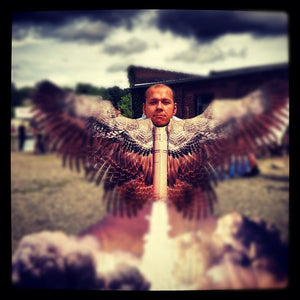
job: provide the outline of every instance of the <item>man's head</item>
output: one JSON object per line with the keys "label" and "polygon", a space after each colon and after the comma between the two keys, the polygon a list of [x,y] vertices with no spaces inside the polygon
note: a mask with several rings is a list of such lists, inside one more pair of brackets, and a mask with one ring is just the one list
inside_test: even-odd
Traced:
{"label": "man's head", "polygon": [[172,117],[176,114],[177,109],[177,105],[174,101],[174,97],[172,89],[166,85],[161,84],[157,84],[148,88],[145,95],[145,102],[143,105],[143,112],[147,118],[151,118],[154,125],[159,127],[167,125]]}

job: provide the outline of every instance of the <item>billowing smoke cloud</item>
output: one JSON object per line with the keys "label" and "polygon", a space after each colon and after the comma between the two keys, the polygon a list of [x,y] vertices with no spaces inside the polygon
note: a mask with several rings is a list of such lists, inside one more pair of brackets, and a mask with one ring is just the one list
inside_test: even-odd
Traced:
{"label": "billowing smoke cloud", "polygon": [[69,289],[74,289],[135,290],[142,290],[149,289],[149,283],[134,265],[134,260],[130,261],[130,256],[121,252],[113,255],[101,252],[98,247],[97,241],[90,236],[79,238],[73,236],[69,236],[62,232],[51,232],[46,231],[25,236],[21,241],[18,248],[15,252],[12,259],[12,281],[14,285],[19,288],[28,288]]}
{"label": "billowing smoke cloud", "polygon": [[[200,289],[249,289],[286,287],[288,283],[288,246],[281,241],[279,230],[261,220],[252,220],[238,213],[230,213],[218,219],[215,229],[210,233],[202,231],[188,232],[171,239],[172,248],[176,254],[172,274],[173,278],[168,278],[172,283],[174,289]],[[150,283],[149,275],[153,270],[159,268],[163,270],[164,266],[151,265],[149,270],[142,267],[144,258],[137,258],[128,252],[118,251],[109,253],[102,251],[97,240],[90,235],[79,237],[69,236],[61,232],[44,232],[24,236],[13,256],[12,263],[12,279],[14,286],[22,288],[80,289],[115,290],[147,290],[154,286],[164,288],[171,285],[165,282],[155,282],[156,277]],[[162,255],[155,251],[153,255]]]}
{"label": "billowing smoke cloud", "polygon": [[271,225],[261,220],[251,220],[238,213],[230,213],[218,219],[216,228],[212,234],[205,234],[199,231],[196,233],[187,233],[176,238],[178,252],[178,256],[176,269],[177,279],[183,282],[185,278],[189,278],[189,285],[196,289],[249,289],[285,287],[288,281],[288,266],[287,245],[281,242],[279,231]]}

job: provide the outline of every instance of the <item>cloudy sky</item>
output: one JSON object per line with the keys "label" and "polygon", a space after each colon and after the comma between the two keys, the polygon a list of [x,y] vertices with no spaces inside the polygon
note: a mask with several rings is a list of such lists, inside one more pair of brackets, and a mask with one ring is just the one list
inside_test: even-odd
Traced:
{"label": "cloudy sky", "polygon": [[289,58],[288,14],[283,11],[244,11],[174,10],[94,10],[92,11],[52,11],[18,12],[13,15],[12,28],[12,80],[17,88],[34,85],[41,80],[47,79],[61,86],[75,87],[77,83],[88,83],[101,87],[111,87],[115,85],[125,88],[129,86],[126,69],[130,65],[134,65],[202,75],[206,75],[213,70],[223,70],[251,66],[287,62]]}

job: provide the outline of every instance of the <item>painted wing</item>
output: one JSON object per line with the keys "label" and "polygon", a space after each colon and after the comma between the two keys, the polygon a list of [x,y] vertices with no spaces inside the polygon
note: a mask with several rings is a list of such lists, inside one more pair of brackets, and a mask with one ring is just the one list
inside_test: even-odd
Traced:
{"label": "painted wing", "polygon": [[33,97],[35,105],[35,118],[42,133],[48,149],[55,152],[62,157],[63,165],[77,170],[84,169],[87,179],[98,184],[103,183],[108,210],[115,214],[131,216],[135,215],[151,197],[152,173],[152,153],[153,143],[152,130],[153,126],[151,120],[133,120],[117,114],[115,109],[109,101],[100,100],[96,97],[91,99],[84,96],[78,96],[70,92],[66,92],[46,80],[38,84]]}
{"label": "painted wing", "polygon": [[267,84],[240,99],[231,100],[227,99],[213,101],[202,114],[194,118],[170,123],[168,128],[169,132],[168,185],[168,198],[185,217],[192,218],[199,218],[207,215],[213,211],[213,205],[216,200],[216,196],[212,184],[224,178],[234,169],[236,173],[241,174],[247,172],[249,165],[248,158],[250,154],[257,154],[271,144],[277,142],[278,134],[284,132],[289,121],[288,93],[288,84],[276,81]]}

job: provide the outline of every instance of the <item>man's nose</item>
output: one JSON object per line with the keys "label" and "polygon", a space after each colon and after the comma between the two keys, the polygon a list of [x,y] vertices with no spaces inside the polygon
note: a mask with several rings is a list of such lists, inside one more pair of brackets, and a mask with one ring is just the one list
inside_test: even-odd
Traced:
{"label": "man's nose", "polygon": [[159,101],[157,103],[156,109],[158,110],[162,110],[162,103],[163,102]]}

